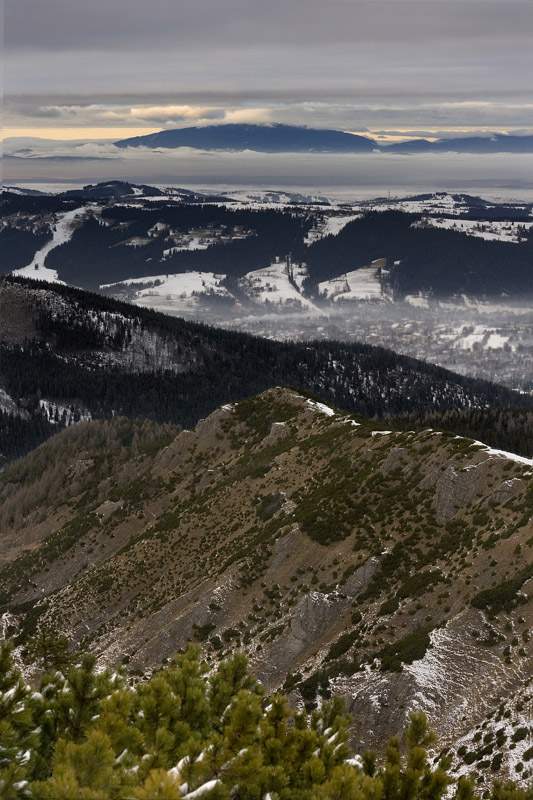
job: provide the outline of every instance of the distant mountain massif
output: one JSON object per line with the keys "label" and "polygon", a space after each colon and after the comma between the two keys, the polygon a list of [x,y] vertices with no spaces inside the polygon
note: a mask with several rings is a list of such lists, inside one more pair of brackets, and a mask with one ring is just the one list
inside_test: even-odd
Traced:
{"label": "distant mountain massif", "polygon": [[485,137],[461,137],[435,140],[419,139],[390,144],[385,144],[371,137],[330,129],[317,129],[279,124],[262,125],[234,124],[224,124],[164,130],[156,133],[132,137],[116,141],[115,145],[120,148],[131,147],[166,148],[188,147],[197,149],[268,152],[365,153],[376,151],[399,153],[425,153],[460,152],[464,153],[533,152],[533,135],[520,136],[496,134]]}

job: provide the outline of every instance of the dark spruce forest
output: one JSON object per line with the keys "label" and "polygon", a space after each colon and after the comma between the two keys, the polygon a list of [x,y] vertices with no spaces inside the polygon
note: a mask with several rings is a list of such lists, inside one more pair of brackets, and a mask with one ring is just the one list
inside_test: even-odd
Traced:
{"label": "dark spruce forest", "polygon": [[[533,399],[489,382],[467,378],[442,368],[377,347],[324,340],[304,343],[278,342],[182,320],[74,288],[7,276],[0,285],[2,309],[1,336],[1,387],[15,402],[16,408],[5,409],[1,414],[0,447],[4,459],[17,458],[69,422],[82,418],[107,418],[117,414],[173,423],[189,428],[220,405],[250,396],[276,385],[291,385],[312,393],[348,411],[379,418],[418,414],[417,423],[426,424],[425,414],[432,413],[435,425],[445,411],[447,422],[456,421],[451,413],[472,413],[466,429],[461,420],[461,432],[482,436],[496,446],[516,447],[517,452],[526,452],[530,442]],[[500,425],[487,425],[481,409],[498,409]],[[510,440],[505,434],[508,430],[516,431]]]}

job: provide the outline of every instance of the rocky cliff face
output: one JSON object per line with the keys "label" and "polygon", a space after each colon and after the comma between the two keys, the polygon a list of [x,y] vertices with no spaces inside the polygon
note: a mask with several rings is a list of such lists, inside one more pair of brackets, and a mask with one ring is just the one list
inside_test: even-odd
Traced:
{"label": "rocky cliff face", "polygon": [[474,762],[483,781],[502,774],[525,780],[533,766],[530,684],[533,675],[532,626],[533,462],[441,431],[399,432],[336,410],[291,389],[273,389],[255,398],[223,406],[188,432],[133,424],[120,421],[85,424],[59,435],[0,476],[4,500],[0,558],[3,609],[22,640],[37,625],[49,625],[99,653],[105,663],[123,662],[140,671],[155,668],[191,640],[200,641],[210,662],[236,647],[246,651],[256,673],[270,691],[284,685],[296,701],[313,704],[334,691],[345,695],[357,742],[380,749],[388,735],[403,731],[409,710],[423,707],[459,770]]}

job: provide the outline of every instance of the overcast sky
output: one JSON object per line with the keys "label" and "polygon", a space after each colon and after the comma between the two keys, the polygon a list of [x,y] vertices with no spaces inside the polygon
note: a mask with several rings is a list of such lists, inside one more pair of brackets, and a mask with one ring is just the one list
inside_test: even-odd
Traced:
{"label": "overcast sky", "polygon": [[474,131],[533,132],[533,4],[530,0],[196,0],[5,0],[5,136],[39,136],[55,138],[116,138],[174,127],[229,122],[282,122],[384,135],[451,135]]}

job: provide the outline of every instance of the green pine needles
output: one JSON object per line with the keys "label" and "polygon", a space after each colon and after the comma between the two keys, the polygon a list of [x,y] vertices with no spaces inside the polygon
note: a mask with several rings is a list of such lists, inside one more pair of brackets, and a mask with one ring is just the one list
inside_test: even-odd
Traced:
{"label": "green pine needles", "polygon": [[[268,697],[248,670],[245,657],[238,653],[220,663],[213,672],[200,659],[200,647],[191,647],[150,678],[133,684],[123,672],[97,669],[95,656],[84,653],[78,663],[69,665],[62,640],[56,645],[45,636],[37,636],[31,641],[33,658],[46,667],[37,689],[27,685],[14,663],[11,644],[0,642],[0,796],[5,800],[198,800],[426,800],[441,800],[449,790],[448,761],[431,764],[426,753],[434,738],[422,712],[412,713],[404,750],[397,739],[390,740],[383,765],[378,766],[374,752],[354,758],[348,745],[348,724],[339,697],[325,703],[310,715],[292,710],[281,693]],[[491,800],[532,800],[533,793],[510,785],[494,787]],[[454,792],[457,800],[476,800],[471,783],[461,778]]]}

